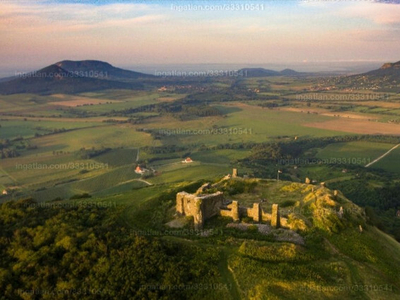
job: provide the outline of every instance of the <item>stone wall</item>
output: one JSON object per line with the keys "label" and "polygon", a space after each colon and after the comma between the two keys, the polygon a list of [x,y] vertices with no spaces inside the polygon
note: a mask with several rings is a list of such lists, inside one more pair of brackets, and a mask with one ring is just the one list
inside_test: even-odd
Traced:
{"label": "stone wall", "polygon": [[219,214],[220,209],[222,206],[224,201],[224,197],[222,192],[218,191],[218,192],[211,194],[198,197],[201,201],[201,211],[203,215],[203,220],[205,220]]}
{"label": "stone wall", "polygon": [[224,208],[221,208],[220,210],[220,214],[221,216],[230,217],[235,221],[239,221],[240,217],[239,203],[236,201],[232,201],[232,203],[226,206],[228,207]]}
{"label": "stone wall", "polygon": [[278,204],[273,204],[272,207],[271,222],[271,226],[276,227],[274,228],[279,228],[280,226],[280,217],[279,208]]}
{"label": "stone wall", "polygon": [[222,192],[218,192],[206,195],[192,194],[185,192],[181,192],[176,194],[176,210],[180,215],[193,216],[194,220],[194,225],[197,230],[203,227],[204,221],[216,215],[220,215],[225,217],[229,217],[233,219],[233,221],[238,221],[243,217],[247,217],[252,218],[254,222],[270,222],[271,226],[278,228],[282,226],[287,227],[287,221],[285,218],[281,218],[278,204],[272,204],[272,214],[263,211],[260,203],[253,203],[253,207],[241,207],[237,201],[233,201],[229,204],[224,206],[224,197]]}
{"label": "stone wall", "polygon": [[247,216],[253,219],[254,222],[260,222],[262,218],[261,217],[261,210],[260,203],[253,203],[253,207],[251,208],[247,208]]}
{"label": "stone wall", "polygon": [[269,213],[265,213],[267,212],[262,211],[262,221],[265,222],[270,222],[271,220],[271,214]]}
{"label": "stone wall", "polygon": [[203,225],[205,220],[209,218],[218,214],[223,203],[223,192],[217,192],[213,194],[206,195],[202,195],[190,194],[186,192],[178,192],[176,198],[176,210],[179,214],[189,216],[193,216],[194,220],[194,225],[196,229],[200,229]]}

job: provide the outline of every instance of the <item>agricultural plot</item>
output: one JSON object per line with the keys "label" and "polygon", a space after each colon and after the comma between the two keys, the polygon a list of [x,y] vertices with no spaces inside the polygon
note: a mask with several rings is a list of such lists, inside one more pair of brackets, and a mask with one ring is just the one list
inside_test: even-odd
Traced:
{"label": "agricultural plot", "polygon": [[[75,153],[65,154],[40,153],[37,155],[32,154],[2,161],[2,172],[0,176],[0,184],[7,186],[14,186],[17,190],[25,192],[39,190],[39,193],[35,192],[33,193],[41,199],[51,200],[57,197],[53,197],[58,190],[62,195],[71,195],[84,192],[91,193],[112,187],[133,179],[140,178],[134,171],[135,163],[137,155],[137,149],[116,149],[99,156],[96,160],[90,159],[79,159]],[[139,185],[131,183],[132,188]],[[118,171],[114,168],[118,167]]]}
{"label": "agricultural plot", "polygon": [[324,148],[319,151],[316,157],[323,160],[330,161],[334,164],[351,165],[349,164],[358,165],[365,165],[377,158],[384,153],[394,146],[393,144],[383,143],[378,143],[362,141],[358,141],[354,142],[340,143],[331,144]]}
{"label": "agricultural plot", "polygon": [[235,160],[242,159],[246,157],[250,154],[250,150],[238,150],[223,149],[219,150],[216,150],[196,152],[189,156],[195,161],[201,161],[202,163],[217,164],[223,164],[228,165],[235,161]]}
{"label": "agricultural plot", "polygon": [[376,135],[382,134],[391,135],[398,135],[400,131],[400,124],[393,124],[383,123],[375,121],[362,120],[358,120],[347,118],[335,118],[324,122],[305,123],[304,126],[313,128],[317,128],[321,130],[335,130],[340,131],[343,133],[365,134]]}
{"label": "agricultural plot", "polygon": [[11,139],[17,137],[30,138],[34,137],[36,133],[43,135],[50,134],[55,131],[64,129],[66,130],[70,130],[101,125],[101,124],[94,122],[86,122],[81,120],[73,122],[63,122],[63,120],[55,121],[37,120],[33,121],[28,118],[27,120],[16,120],[14,119],[0,120],[0,139]]}
{"label": "agricultural plot", "polygon": [[60,148],[65,151],[76,151],[82,148],[86,148],[89,149],[93,147],[98,149],[102,147],[108,147],[112,148],[125,147],[129,148],[136,147],[134,148],[152,144],[152,138],[149,133],[141,132],[136,131],[133,127],[127,124],[115,125],[111,124],[98,127],[80,129],[80,130],[71,131],[56,135],[45,136],[38,139],[38,143],[43,147],[55,147]]}
{"label": "agricultural plot", "polygon": [[39,156],[30,158],[24,157],[20,157],[9,159],[5,159],[2,163],[3,169],[15,179],[19,186],[31,185],[38,186],[50,182],[54,183],[61,180],[79,174],[80,169],[75,167],[77,163],[88,164],[90,161],[79,160],[72,155],[68,155],[52,156],[54,155]]}
{"label": "agricultural plot", "polygon": [[180,182],[188,180],[192,181],[201,180],[212,180],[226,175],[231,173],[232,169],[227,166],[221,166],[204,164],[196,163],[188,164],[176,163],[178,164],[164,166],[157,169],[160,173],[158,176],[148,179],[151,183],[158,184],[165,183]]}
{"label": "agricultural plot", "polygon": [[39,201],[49,201],[58,197],[66,199],[73,195],[86,193],[91,194],[96,194],[98,193],[104,196],[110,193],[114,194],[129,189],[146,186],[147,184],[140,182],[134,182],[141,177],[135,173],[133,166],[126,166],[113,169],[99,175],[89,174],[93,176],[86,178],[74,178],[78,179],[70,182],[66,179],[65,184],[61,182],[55,186],[40,190],[31,193],[32,196]]}
{"label": "agricultural plot", "polygon": [[392,172],[400,174],[400,147],[398,147],[391,152],[386,156],[377,162],[373,164],[370,168],[379,168]]}
{"label": "agricultural plot", "polygon": [[117,167],[130,164],[135,164],[136,162],[137,157],[138,153],[138,149],[116,149],[95,157],[95,160],[100,163],[107,164],[111,167]]}
{"label": "agricultural plot", "polygon": [[15,182],[15,180],[9,173],[2,169],[1,165],[0,168],[0,189],[1,191],[7,187],[8,186],[12,186]]}
{"label": "agricultural plot", "polygon": [[103,174],[76,182],[70,184],[72,188],[79,190],[83,192],[91,193],[115,186],[122,183],[135,179],[139,179],[141,175],[139,175],[134,172],[135,166],[124,166],[117,168],[113,169]]}
{"label": "agricultural plot", "polygon": [[115,186],[110,187],[97,191],[92,194],[96,196],[97,197],[105,197],[110,195],[123,194],[131,191],[135,189],[141,189],[145,187],[148,187],[149,185],[141,181],[135,180],[136,181],[132,181],[124,183],[118,184]]}
{"label": "agricultural plot", "polygon": [[[312,165],[302,166],[298,167],[294,173],[296,174],[296,178],[300,179],[301,183],[305,181],[305,178],[309,178],[311,180],[315,180],[317,185],[321,182],[327,183],[350,179],[355,176],[343,172],[343,169],[339,168],[333,168],[329,166],[321,164]],[[342,165],[344,169],[346,165]]]}
{"label": "agricultural plot", "polygon": [[2,112],[13,112],[28,111],[43,110],[47,102],[47,100],[52,99],[45,96],[41,96],[32,94],[16,94],[14,95],[0,95],[0,100]]}
{"label": "agricultural plot", "polygon": [[240,109],[239,110],[230,114],[220,122],[220,125],[234,128],[235,126],[252,129],[252,134],[246,134],[238,136],[238,138],[233,135],[228,136],[240,141],[241,139],[245,140],[260,141],[266,140],[273,137],[284,136],[324,136],[341,135],[342,133],[337,131],[317,130],[306,127],[302,125],[307,122],[312,122],[321,123],[331,119],[330,117],[308,114],[302,114],[272,109],[265,109],[255,106],[251,106],[243,104],[236,104],[235,107]]}
{"label": "agricultural plot", "polygon": [[[237,103],[232,103],[225,105],[216,105],[218,109],[227,114],[225,118],[219,117],[210,117],[182,122],[172,119],[166,119],[158,129],[168,130],[171,134],[163,136],[163,141],[166,144],[195,144],[216,145],[224,143],[239,143],[254,142],[259,143],[267,141],[280,136],[307,136],[312,137],[345,135],[346,133],[335,130],[326,130],[304,126],[303,124],[309,122],[323,123],[332,119],[331,117],[322,116],[310,114],[303,114],[278,110],[263,109],[259,107]],[[155,124],[149,124],[150,129]]]}
{"label": "agricultural plot", "polygon": [[[122,110],[130,108],[136,108],[142,106],[156,103],[165,101],[162,95],[158,93],[148,92],[140,92],[132,91],[131,94],[125,93],[114,94],[112,93],[103,94],[104,97],[109,100],[109,104],[99,105],[87,105],[75,108],[79,111],[85,111],[89,112],[102,113],[109,112],[113,110]],[[92,101],[96,101],[97,98],[91,97]],[[161,101],[159,100],[161,97]]]}

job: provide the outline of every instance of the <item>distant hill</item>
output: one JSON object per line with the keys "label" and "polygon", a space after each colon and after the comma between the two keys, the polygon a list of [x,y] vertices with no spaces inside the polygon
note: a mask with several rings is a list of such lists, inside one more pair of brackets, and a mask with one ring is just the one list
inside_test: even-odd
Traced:
{"label": "distant hill", "polygon": [[277,71],[261,68],[244,68],[240,70],[239,69],[239,73],[243,72],[244,75],[245,73],[247,77],[257,77],[276,76],[280,76],[281,74]]}
{"label": "distant hill", "polygon": [[386,63],[382,65],[382,67],[376,70],[370,71],[366,73],[358,75],[361,76],[386,76],[393,77],[396,79],[400,79],[400,61],[399,61],[395,63]]}
{"label": "distant hill", "polygon": [[64,60],[54,64],[70,72],[80,76],[96,78],[100,79],[117,80],[131,79],[146,78],[153,78],[154,76],[142,73],[126,70],[112,66],[112,65],[106,62],[95,60],[87,60],[79,61]]}
{"label": "distant hill", "polygon": [[137,83],[128,83],[82,76],[76,74],[68,71],[55,64],[54,64],[37,71],[28,73],[23,76],[18,76],[11,80],[4,82],[0,82],[0,94],[34,93],[37,94],[49,94],[56,93],[71,94],[92,91],[110,89],[130,89],[141,88],[143,84]]}
{"label": "distant hill", "polygon": [[290,69],[285,69],[281,71],[280,72],[281,75],[290,76],[295,76],[304,74],[305,73],[298,72],[294,70]]}
{"label": "distant hill", "polygon": [[340,85],[343,87],[348,87],[356,89],[369,89],[379,91],[396,92],[400,92],[400,61],[393,63],[386,63],[382,65],[379,69],[373,70],[365,73],[348,76],[339,79],[335,84]]}
{"label": "distant hill", "polygon": [[307,73],[302,73],[295,71],[291,69],[285,69],[281,71],[276,71],[268,69],[260,68],[244,68],[238,71],[241,73],[246,74],[247,77],[257,77],[278,76],[294,76],[303,75]]}
{"label": "distant hill", "polygon": [[3,82],[10,81],[18,77],[14,76],[8,76],[10,77],[6,77],[0,78],[0,83]]}

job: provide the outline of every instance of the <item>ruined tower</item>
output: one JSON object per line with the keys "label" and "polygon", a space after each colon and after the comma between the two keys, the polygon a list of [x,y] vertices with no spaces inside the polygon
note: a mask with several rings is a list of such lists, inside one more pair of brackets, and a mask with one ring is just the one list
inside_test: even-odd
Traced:
{"label": "ruined tower", "polygon": [[279,228],[280,226],[280,220],[279,205],[277,204],[273,204],[272,207],[271,222],[271,226],[276,227],[274,228]]}
{"label": "ruined tower", "polygon": [[237,168],[233,168],[232,177],[233,178],[239,177],[238,176],[238,172]]}

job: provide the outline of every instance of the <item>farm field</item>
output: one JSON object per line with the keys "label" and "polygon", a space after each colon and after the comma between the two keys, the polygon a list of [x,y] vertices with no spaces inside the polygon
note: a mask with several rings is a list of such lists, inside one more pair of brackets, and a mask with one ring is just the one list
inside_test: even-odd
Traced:
{"label": "farm field", "polygon": [[33,142],[39,143],[44,147],[54,147],[66,151],[76,151],[81,148],[104,147],[110,147],[114,148],[119,147],[139,147],[151,144],[151,138],[149,134],[144,132],[137,132],[132,126],[123,124],[121,125],[103,125],[100,127],[84,128],[79,130],[66,132],[58,135],[51,135],[42,137],[40,139],[33,139]]}
{"label": "farm field", "polygon": [[366,134],[376,135],[380,134],[391,135],[398,135],[400,131],[400,124],[390,124],[386,123],[376,122],[361,120],[356,120],[347,118],[336,118],[336,119],[323,122],[306,123],[304,126],[321,129],[322,130],[336,130],[347,133]]}
{"label": "farm field", "polygon": [[[215,107],[228,114],[225,118],[216,117],[205,118],[205,120],[199,120],[187,121],[179,123],[174,120],[165,120],[161,129],[166,129],[171,131],[171,135],[163,138],[169,144],[179,142],[185,144],[193,144],[198,143],[208,145],[214,145],[222,143],[264,142],[280,136],[290,136],[294,138],[296,136],[329,136],[344,135],[347,133],[334,130],[325,130],[317,128],[312,128],[302,125],[309,122],[317,122],[322,124],[332,118],[328,117],[315,115],[303,115],[298,113],[275,110],[261,109],[259,107],[237,103],[221,106],[219,105]],[[185,130],[200,131],[200,133],[191,135],[185,134],[173,134],[177,130]],[[206,129],[211,130],[214,126],[220,129],[222,133],[218,133],[210,134],[202,131]],[[155,126],[150,124],[149,128]]]}
{"label": "farm field", "polygon": [[371,168],[380,168],[389,171],[399,174],[400,172],[400,147],[398,147],[391,152],[386,156],[377,162],[372,165]]}
{"label": "farm field", "polygon": [[221,149],[219,150],[201,151],[191,154],[191,158],[195,161],[200,161],[204,163],[215,164],[224,164],[228,165],[234,161],[240,159],[244,158],[250,154],[250,150],[241,150]]}
{"label": "farm field", "polygon": [[352,142],[332,144],[319,151],[316,157],[320,159],[330,160],[334,163],[333,161],[336,160],[336,163],[349,164],[361,165],[365,165],[371,162],[383,154],[387,151],[394,146],[394,144],[384,143],[377,143],[361,141]]}
{"label": "farm field", "polygon": [[232,168],[228,166],[223,166],[219,165],[194,163],[190,164],[183,164],[178,162],[178,163],[171,165],[164,166],[157,169],[161,174],[158,176],[148,179],[148,181],[154,184],[171,183],[178,182],[182,182],[189,179],[194,181],[203,179],[207,180],[211,180],[222,177],[232,172]]}
{"label": "farm field", "polygon": [[50,134],[54,131],[63,129],[67,130],[71,130],[75,129],[92,127],[102,125],[96,122],[89,122],[81,120],[77,120],[69,121],[62,120],[52,121],[40,120],[33,121],[29,119],[26,120],[22,119],[18,120],[12,119],[0,120],[1,128],[0,138],[5,139],[10,139],[18,137],[27,138],[33,138],[36,133],[43,135]]}

